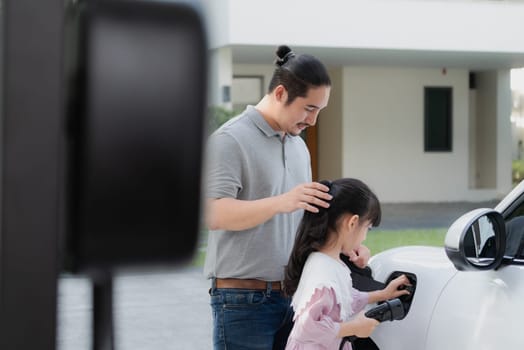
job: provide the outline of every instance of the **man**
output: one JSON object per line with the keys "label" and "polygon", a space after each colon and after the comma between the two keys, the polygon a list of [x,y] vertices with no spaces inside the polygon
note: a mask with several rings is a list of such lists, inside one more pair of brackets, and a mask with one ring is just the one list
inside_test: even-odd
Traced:
{"label": "man", "polygon": [[325,185],[311,181],[310,155],[303,140],[298,135],[309,126],[315,125],[319,112],[328,105],[331,83],[326,68],[318,59],[309,55],[296,55],[288,46],[279,46],[277,53],[276,67],[267,93],[256,106],[248,106],[245,111],[225,124],[210,137],[207,156],[207,206],[206,221],[209,229],[208,246],[204,272],[212,280],[211,299],[214,325],[213,340],[215,349],[271,349],[277,332],[291,316],[290,299],[281,293],[281,283],[298,224],[304,211],[318,212],[318,207],[328,207],[331,198]]}

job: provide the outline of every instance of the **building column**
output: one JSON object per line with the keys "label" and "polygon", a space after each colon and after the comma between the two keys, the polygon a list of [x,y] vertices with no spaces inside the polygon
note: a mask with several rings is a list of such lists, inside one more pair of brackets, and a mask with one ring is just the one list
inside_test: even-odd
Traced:
{"label": "building column", "polygon": [[218,106],[229,109],[232,109],[231,94],[231,89],[233,77],[232,49],[228,47],[214,49],[210,52],[209,69],[209,80],[208,103],[209,106]]}
{"label": "building column", "polygon": [[497,137],[496,164],[493,165],[496,167],[496,188],[499,193],[505,195],[512,189],[512,177],[511,173],[512,165],[512,152],[511,121],[512,101],[510,77],[511,75],[509,68],[508,70],[501,70],[497,72],[497,94],[496,121]]}

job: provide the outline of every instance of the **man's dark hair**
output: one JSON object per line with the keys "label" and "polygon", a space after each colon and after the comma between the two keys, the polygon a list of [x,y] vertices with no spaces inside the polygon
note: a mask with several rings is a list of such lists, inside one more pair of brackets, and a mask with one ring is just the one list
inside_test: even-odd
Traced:
{"label": "man's dark hair", "polygon": [[277,58],[275,61],[276,68],[270,82],[268,92],[272,92],[278,85],[283,85],[286,89],[288,93],[288,99],[285,104],[289,105],[298,97],[305,97],[311,87],[331,86],[331,81],[326,68],[318,59],[313,56],[305,54],[296,54],[287,46],[283,45],[278,47],[276,54]]}

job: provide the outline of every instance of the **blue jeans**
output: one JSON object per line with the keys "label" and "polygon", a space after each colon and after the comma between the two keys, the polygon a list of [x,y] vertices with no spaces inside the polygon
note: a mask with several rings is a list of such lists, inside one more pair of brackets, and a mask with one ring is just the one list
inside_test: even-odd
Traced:
{"label": "blue jeans", "polygon": [[[292,313],[289,298],[282,296],[281,291],[273,291],[270,287],[266,290],[226,289],[216,289],[213,283],[210,293],[214,325],[213,334],[214,350],[253,350],[258,349],[269,350],[273,349],[273,345],[277,332],[283,333],[282,329],[291,323]],[[284,329],[285,334],[276,348],[283,348],[287,339],[288,330]]]}

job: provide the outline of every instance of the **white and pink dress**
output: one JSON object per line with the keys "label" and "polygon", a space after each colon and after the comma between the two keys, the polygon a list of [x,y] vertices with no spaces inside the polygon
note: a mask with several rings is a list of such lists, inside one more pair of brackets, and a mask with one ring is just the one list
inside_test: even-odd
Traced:
{"label": "white and pink dress", "polygon": [[[364,309],[368,302],[368,293],[358,291],[352,287],[352,282],[349,268],[342,262],[320,252],[313,252],[309,256],[305,264],[297,290],[292,299],[292,306],[294,310],[294,325],[287,342],[286,350],[304,350],[329,349],[338,350],[342,339],[338,335],[341,323],[350,320],[351,316]],[[351,345],[347,343],[343,349],[351,349]]]}

